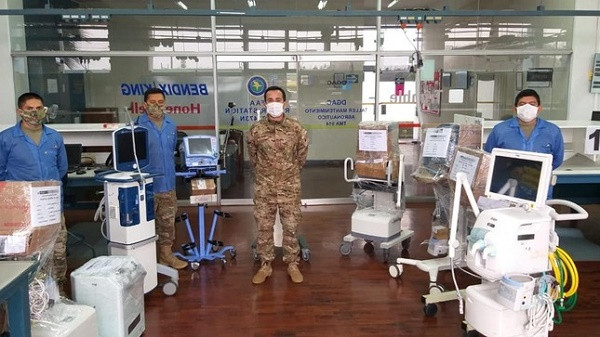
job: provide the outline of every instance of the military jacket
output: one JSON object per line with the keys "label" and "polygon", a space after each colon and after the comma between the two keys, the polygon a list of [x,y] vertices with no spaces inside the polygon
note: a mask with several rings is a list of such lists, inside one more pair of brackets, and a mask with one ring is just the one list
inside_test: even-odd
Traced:
{"label": "military jacket", "polygon": [[301,185],[300,180],[300,172],[307,158],[308,146],[307,132],[297,120],[285,116],[281,122],[273,122],[266,118],[253,124],[247,136],[247,141],[250,161],[254,169],[255,177],[254,187],[255,199],[266,199],[270,202],[282,203],[287,202],[300,202]]}

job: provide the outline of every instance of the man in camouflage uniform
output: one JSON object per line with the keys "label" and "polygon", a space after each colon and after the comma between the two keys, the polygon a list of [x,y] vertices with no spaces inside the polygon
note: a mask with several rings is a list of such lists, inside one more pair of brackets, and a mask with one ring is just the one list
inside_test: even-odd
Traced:
{"label": "man in camouflage uniform", "polygon": [[261,284],[271,275],[272,271],[271,263],[274,258],[273,228],[278,207],[283,230],[283,243],[284,255],[283,259],[288,265],[288,273],[294,283],[301,283],[304,279],[298,267],[300,248],[296,237],[297,227],[301,219],[300,203],[301,199],[301,193],[300,172],[307,158],[308,146],[307,132],[297,120],[287,117],[283,112],[286,101],[285,91],[281,87],[271,86],[265,92],[264,96],[267,112],[267,117],[252,125],[247,137],[249,156],[255,173],[254,192],[254,215],[258,230],[257,245],[257,251],[261,259],[261,267],[251,280],[255,284]]}
{"label": "man in camouflage uniform", "polygon": [[[67,175],[68,163],[62,136],[56,131],[44,125],[47,110],[42,97],[35,93],[24,93],[18,99],[17,114],[22,118],[16,125],[5,130],[0,133],[0,181],[40,181],[51,180],[60,181]],[[67,232],[63,215],[62,222],[52,252],[54,257],[44,262],[40,270],[42,276],[51,274],[57,284],[60,293],[64,296],[64,284],[66,280],[67,263],[66,258],[66,250]]]}
{"label": "man in camouflage uniform", "polygon": [[149,165],[143,169],[145,173],[158,174],[153,180],[154,194],[155,225],[158,236],[159,256],[157,262],[178,269],[187,267],[187,262],[177,259],[172,252],[172,248],[175,238],[175,218],[177,207],[175,164],[174,154],[176,149],[177,135],[176,124],[172,119],[164,114],[165,98],[164,92],[157,88],[150,88],[144,94],[144,103],[145,113],[138,118],[137,123],[148,129],[148,153]]}

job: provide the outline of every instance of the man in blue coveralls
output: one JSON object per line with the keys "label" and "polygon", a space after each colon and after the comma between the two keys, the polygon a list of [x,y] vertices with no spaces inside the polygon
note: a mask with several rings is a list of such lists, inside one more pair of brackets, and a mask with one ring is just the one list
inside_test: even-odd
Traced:
{"label": "man in blue coveralls", "polygon": [[166,99],[163,91],[158,88],[150,88],[144,94],[144,103],[145,113],[139,117],[137,123],[148,129],[148,154],[149,164],[143,172],[159,175],[154,178],[154,199],[155,221],[156,230],[158,235],[159,257],[159,263],[181,270],[187,266],[187,262],[180,260],[173,255],[172,248],[175,238],[175,217],[177,210],[175,163],[175,154],[177,139],[176,124],[171,118],[165,115],[164,110]]}
{"label": "man in blue coveralls", "polygon": [[[541,101],[537,92],[531,89],[525,89],[518,93],[515,99],[515,105],[513,109],[517,114],[517,116],[497,124],[493,129],[487,139],[484,148],[485,151],[490,152],[496,147],[501,148],[552,154],[553,157],[552,166],[554,170],[562,164],[564,155],[564,142],[559,126],[538,117],[542,109]],[[552,186],[549,186],[548,195],[548,199],[552,199]]]}
{"label": "man in blue coveralls", "polygon": [[[68,164],[66,152],[62,136],[55,130],[43,125],[46,115],[47,109],[44,105],[42,97],[35,93],[24,93],[18,99],[17,115],[22,118],[16,124],[0,133],[0,181],[44,181],[51,180],[60,181],[67,174]],[[42,269],[47,271],[51,270],[52,275],[62,295],[64,295],[64,284],[66,280],[67,263],[66,258],[66,250],[67,232],[63,215],[61,228],[53,250],[53,259],[46,262]]]}

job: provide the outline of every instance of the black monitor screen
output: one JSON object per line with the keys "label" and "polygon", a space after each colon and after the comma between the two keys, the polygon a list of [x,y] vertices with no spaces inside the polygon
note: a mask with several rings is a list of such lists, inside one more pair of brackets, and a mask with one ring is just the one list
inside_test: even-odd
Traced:
{"label": "black monitor screen", "polygon": [[[116,156],[117,164],[121,164],[135,162],[135,159],[133,149],[133,141],[130,129],[117,134],[116,139]],[[147,146],[146,142],[147,132],[145,129],[136,129],[134,133],[135,135],[136,152],[138,161],[147,160]]]}
{"label": "black monitor screen", "polygon": [[68,165],[70,167],[76,167],[80,165],[81,164],[82,148],[82,144],[65,144],[66,153],[67,157]]}
{"label": "black monitor screen", "polygon": [[[523,159],[497,156],[494,163],[490,188],[490,192],[512,196],[517,198],[535,202],[537,195],[540,181],[542,162]],[[513,187],[511,192],[510,185],[511,181],[516,184],[516,188]]]}
{"label": "black monitor screen", "polygon": [[211,138],[197,138],[189,137],[188,140],[189,151],[189,155],[213,155],[213,151],[211,142]]}

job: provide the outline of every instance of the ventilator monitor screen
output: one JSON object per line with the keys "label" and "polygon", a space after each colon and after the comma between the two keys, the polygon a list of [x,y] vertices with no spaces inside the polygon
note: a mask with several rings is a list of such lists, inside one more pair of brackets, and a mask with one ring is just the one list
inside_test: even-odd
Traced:
{"label": "ventilator monitor screen", "polygon": [[188,140],[189,152],[186,152],[192,155],[213,155],[214,151],[211,144],[211,139],[203,137],[204,138],[189,138]]}
{"label": "ventilator monitor screen", "polygon": [[551,177],[552,167],[552,155],[533,152],[529,152],[503,149],[493,149],[492,154],[486,187],[486,196],[493,199],[500,200],[506,200],[519,204],[523,204],[533,207],[540,207],[545,204]]}
{"label": "ventilator monitor screen", "polygon": [[188,168],[205,167],[217,166],[219,155],[219,145],[215,136],[205,135],[194,135],[190,136],[184,137],[183,142],[183,152],[185,156],[185,163]]}
{"label": "ventilator monitor screen", "polygon": [[[139,126],[135,126],[133,133],[130,127],[121,128],[113,132],[113,145],[114,167],[115,171],[134,171],[138,169],[138,164],[140,169],[148,165],[148,151],[147,147],[148,143],[148,131],[146,128]],[[135,154],[134,151],[134,139],[135,141]],[[136,161],[136,154],[137,156],[137,164]]]}

